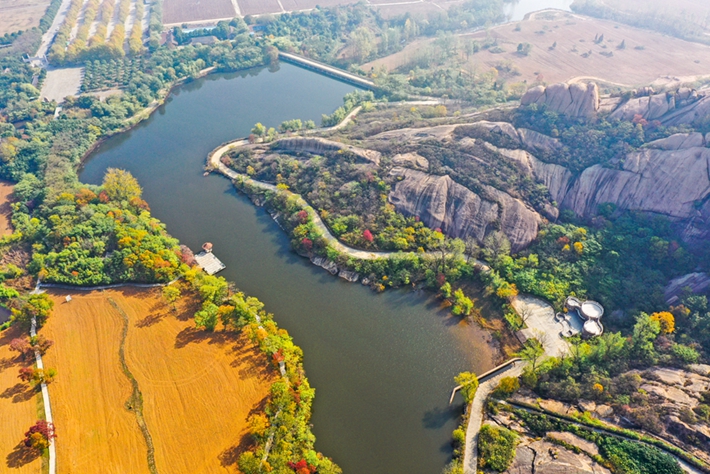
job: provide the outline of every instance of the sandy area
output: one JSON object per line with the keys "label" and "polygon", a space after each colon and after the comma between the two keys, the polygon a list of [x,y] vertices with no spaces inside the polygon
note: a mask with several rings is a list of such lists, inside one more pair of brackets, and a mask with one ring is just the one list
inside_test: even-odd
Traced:
{"label": "sandy area", "polygon": [[246,420],[251,412],[260,408],[268,394],[274,373],[265,357],[245,338],[222,332],[210,334],[194,329],[193,308],[181,307],[174,313],[161,301],[160,290],[127,289],[74,294],[71,302],[63,303],[64,292],[55,292],[57,307],[42,332],[55,341],[55,347],[48,353],[46,365],[57,367],[60,378],[49,388],[57,425],[62,427],[62,439],[57,445],[60,472],[142,473],[148,471],[146,456],[147,450],[134,414],[124,406],[131,392],[130,385],[119,364],[118,352],[124,316],[129,319],[125,350],[126,363],[137,381],[143,397],[143,414],[153,442],[157,471],[177,474],[235,472],[235,463],[241,446],[247,445]]}
{"label": "sandy area", "polygon": [[[548,12],[534,15],[534,19],[500,26],[489,30],[460,36],[462,41],[475,40],[482,44],[488,36],[497,39],[498,45],[503,51],[496,53],[484,50],[472,55],[465,68],[478,72],[485,72],[494,67],[510,82],[523,82],[532,83],[539,79],[549,83],[564,81],[580,76],[595,76],[609,81],[632,85],[648,84],[662,76],[687,76],[710,75],[710,47],[701,44],[688,42],[649,31],[634,28],[608,21],[593,19],[562,12]],[[384,64],[390,70],[404,66],[419,55],[422,49],[431,45],[431,39],[408,45],[403,51],[364,65],[365,70]],[[528,56],[517,54],[517,46],[522,43],[529,43],[534,46]],[[595,37],[604,36],[602,43],[595,43]],[[518,73],[505,73],[507,69]],[[620,49],[623,40],[625,47]]]}
{"label": "sandy area", "polygon": [[25,30],[39,25],[39,20],[44,14],[50,2],[49,0],[2,0],[0,3],[0,35],[20,30]]}
{"label": "sandy area", "polygon": [[43,84],[41,92],[41,96],[50,100],[54,100],[60,103],[68,96],[79,96],[83,73],[83,68],[78,67],[72,68],[64,68],[48,69],[46,78]]}
{"label": "sandy area", "polygon": [[21,383],[17,377],[20,367],[31,366],[33,361],[23,362],[17,352],[9,351],[9,343],[14,338],[23,336],[16,326],[0,333],[0,419],[2,423],[0,430],[0,472],[11,474],[39,474],[41,470],[41,458],[34,456],[28,456],[22,445],[24,434],[27,430],[38,418],[38,405],[40,398],[35,391],[30,389],[28,385]]}

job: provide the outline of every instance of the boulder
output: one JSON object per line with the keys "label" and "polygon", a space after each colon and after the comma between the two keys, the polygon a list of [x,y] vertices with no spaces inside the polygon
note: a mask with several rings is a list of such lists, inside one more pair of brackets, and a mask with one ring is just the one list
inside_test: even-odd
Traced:
{"label": "boulder", "polygon": [[452,133],[459,125],[440,125],[440,126],[416,128],[403,128],[380,133],[369,138],[369,140],[383,141],[397,141],[410,143],[430,139],[445,141],[451,139]]}
{"label": "boulder", "polygon": [[448,176],[435,176],[419,171],[395,167],[390,173],[399,180],[389,195],[389,202],[393,204],[398,211],[408,216],[418,216],[430,228],[441,228],[448,236],[463,238],[472,237],[481,242],[491,232],[497,229],[501,230],[510,241],[513,251],[517,251],[528,245],[536,237],[541,218],[535,211],[529,208],[521,201],[503,192],[489,186],[482,186],[481,192],[478,194],[455,182]]}
{"label": "boulder", "polygon": [[557,83],[546,87],[541,86],[537,86],[527,91],[521,99],[521,105],[526,106],[534,104],[541,105],[545,105],[549,110],[572,117],[590,117],[596,114],[600,107],[600,103],[598,86],[594,83],[586,83],[588,84],[577,83],[569,85],[565,83]]}
{"label": "boulder", "polygon": [[675,134],[663,139],[659,139],[648,143],[644,147],[665,150],[674,150],[687,149],[697,147],[702,147],[706,145],[706,141],[702,133],[680,133],[679,134]]}

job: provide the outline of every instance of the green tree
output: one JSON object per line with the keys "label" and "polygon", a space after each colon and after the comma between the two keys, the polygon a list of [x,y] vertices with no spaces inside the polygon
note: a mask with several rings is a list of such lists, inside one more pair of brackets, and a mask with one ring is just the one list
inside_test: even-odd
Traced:
{"label": "green tree", "polygon": [[647,313],[640,313],[634,326],[632,338],[632,355],[638,362],[653,363],[656,359],[657,355],[655,350],[654,343],[661,331],[661,326],[659,321],[652,319]]}
{"label": "green tree", "polygon": [[213,303],[208,301],[203,304],[202,310],[198,311],[195,315],[195,321],[196,327],[205,329],[205,330],[210,332],[214,331],[217,323],[218,318],[218,307]]}
{"label": "green tree", "polygon": [[515,449],[518,443],[518,435],[512,431],[502,427],[495,427],[486,423],[480,430],[478,442],[479,454],[479,466],[483,468],[488,468],[500,472],[506,471],[515,457]]}
{"label": "green tree", "polygon": [[262,124],[258,123],[252,128],[251,133],[259,137],[264,137],[267,131],[266,127]]}
{"label": "green tree", "polygon": [[544,348],[541,343],[537,339],[531,338],[526,341],[522,350],[517,354],[520,358],[529,363],[533,372],[537,370],[539,364],[544,355]]}
{"label": "green tree", "polygon": [[462,372],[454,378],[456,383],[461,386],[461,392],[467,405],[471,403],[475,395],[479,385],[478,377],[474,373],[470,372]]}
{"label": "green tree", "polygon": [[452,313],[457,316],[468,316],[473,309],[474,305],[471,299],[465,296],[465,295],[461,289],[457,289],[454,293],[454,302],[452,310]]}
{"label": "green tree", "polygon": [[29,296],[19,309],[12,309],[12,315],[13,321],[23,325],[25,327],[29,327],[33,317],[36,318],[37,326],[41,327],[50,315],[55,303],[45,294],[33,294]]}
{"label": "green tree", "polygon": [[173,312],[176,308],[175,304],[181,295],[181,290],[175,285],[168,285],[163,287],[162,294],[163,298],[167,304],[171,305]]}

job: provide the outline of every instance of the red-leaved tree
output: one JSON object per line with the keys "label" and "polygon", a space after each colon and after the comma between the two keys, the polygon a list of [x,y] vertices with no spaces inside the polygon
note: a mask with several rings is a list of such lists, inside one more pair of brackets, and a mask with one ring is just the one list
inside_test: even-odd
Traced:
{"label": "red-leaved tree", "polygon": [[372,243],[374,239],[373,235],[369,229],[365,229],[367,230],[364,230],[363,235],[364,240],[368,242],[368,243]]}
{"label": "red-leaved tree", "polygon": [[316,471],[316,466],[309,465],[305,459],[303,459],[297,462],[288,462],[288,466],[292,469],[298,474],[314,474]]}
{"label": "red-leaved tree", "polygon": [[25,434],[24,443],[26,447],[40,451],[46,449],[52,440],[56,438],[54,425],[44,420],[38,420]]}
{"label": "red-leaved tree", "polygon": [[301,242],[302,245],[305,250],[309,251],[312,249],[313,245],[313,244],[312,240],[306,237],[304,237]]}

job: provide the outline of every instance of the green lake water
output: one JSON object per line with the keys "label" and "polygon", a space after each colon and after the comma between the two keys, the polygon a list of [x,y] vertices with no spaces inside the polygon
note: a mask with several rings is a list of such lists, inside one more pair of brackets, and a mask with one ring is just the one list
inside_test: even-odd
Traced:
{"label": "green lake water", "polygon": [[218,74],[195,81],[176,89],[166,104],[133,130],[108,140],[90,157],[81,173],[82,181],[99,184],[107,167],[127,169],[138,178],[154,215],[166,224],[169,232],[196,251],[205,241],[213,242],[215,254],[228,266],[221,274],[242,290],[261,299],[305,352],[305,368],[316,393],[312,422],[318,450],[333,458],[348,474],[438,474],[451,457],[450,439],[462,408],[460,399],[451,407],[447,406],[455,375],[464,370],[485,371],[493,366],[489,346],[480,330],[452,319],[428,293],[399,290],[376,294],[362,285],[346,283],[291,252],[288,239],[266,212],[235,191],[229,180],[217,175],[202,176],[207,153],[223,142],[247,135],[257,121],[271,127],[291,118],[320,120],[321,113],[331,113],[354,87],[284,63],[275,70],[258,69],[236,74]]}

